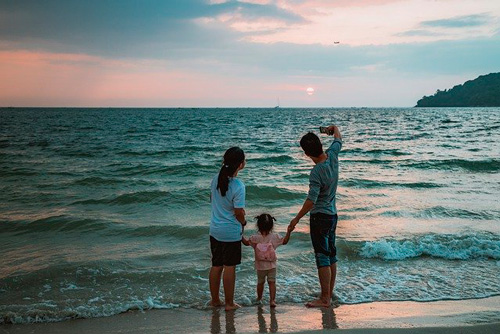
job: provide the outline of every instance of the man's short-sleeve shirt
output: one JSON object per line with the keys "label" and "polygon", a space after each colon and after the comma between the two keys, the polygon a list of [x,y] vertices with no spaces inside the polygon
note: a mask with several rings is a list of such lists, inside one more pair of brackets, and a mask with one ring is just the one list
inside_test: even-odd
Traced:
{"label": "man's short-sleeve shirt", "polygon": [[336,206],[336,193],[338,182],[339,167],[338,160],[338,154],[342,147],[342,142],[339,138],[335,138],[332,144],[326,151],[327,159],[323,162],[316,164],[311,171],[309,179],[309,190],[307,198],[314,203],[311,213],[323,213],[333,215],[337,213]]}

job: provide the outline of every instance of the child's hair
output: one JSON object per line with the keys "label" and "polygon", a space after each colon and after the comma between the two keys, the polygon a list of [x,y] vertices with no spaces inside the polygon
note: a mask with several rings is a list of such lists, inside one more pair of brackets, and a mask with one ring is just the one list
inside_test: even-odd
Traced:
{"label": "child's hair", "polygon": [[274,224],[275,218],[269,214],[265,213],[263,213],[258,216],[254,217],[258,220],[257,221],[256,225],[260,233],[268,234],[272,231]]}

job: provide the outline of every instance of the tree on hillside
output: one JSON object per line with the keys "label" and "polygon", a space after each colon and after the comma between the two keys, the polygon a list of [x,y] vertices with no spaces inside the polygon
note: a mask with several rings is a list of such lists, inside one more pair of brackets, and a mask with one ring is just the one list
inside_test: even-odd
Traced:
{"label": "tree on hillside", "polygon": [[491,74],[480,76],[474,80],[467,81],[462,85],[458,85],[448,90],[437,90],[435,94],[431,96],[425,96],[417,102],[417,107],[495,107],[500,106],[500,73],[491,73]]}

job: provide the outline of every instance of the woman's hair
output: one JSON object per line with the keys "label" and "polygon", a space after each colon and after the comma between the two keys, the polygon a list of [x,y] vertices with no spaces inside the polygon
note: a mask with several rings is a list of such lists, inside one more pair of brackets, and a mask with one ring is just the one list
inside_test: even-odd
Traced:
{"label": "woman's hair", "polygon": [[274,224],[275,218],[269,214],[265,213],[263,213],[258,216],[254,217],[258,220],[256,224],[257,228],[261,234],[268,234],[272,231]]}
{"label": "woman's hair", "polygon": [[315,157],[319,157],[323,152],[323,150],[321,142],[317,135],[311,132],[309,132],[301,138],[300,143],[301,146],[307,156]]}
{"label": "woman's hair", "polygon": [[245,155],[242,149],[238,147],[231,147],[225,152],[223,164],[220,170],[218,177],[217,189],[220,189],[221,195],[224,196],[228,190],[229,184],[229,177],[232,177],[235,172],[240,165],[245,159]]}

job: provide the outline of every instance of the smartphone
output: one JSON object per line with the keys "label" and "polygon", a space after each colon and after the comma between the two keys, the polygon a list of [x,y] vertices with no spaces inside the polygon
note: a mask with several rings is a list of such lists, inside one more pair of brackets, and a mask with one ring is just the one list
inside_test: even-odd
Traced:
{"label": "smartphone", "polygon": [[333,135],[333,131],[329,131],[328,128],[329,127],[325,127],[321,126],[320,129],[320,133],[324,133],[328,135]]}

